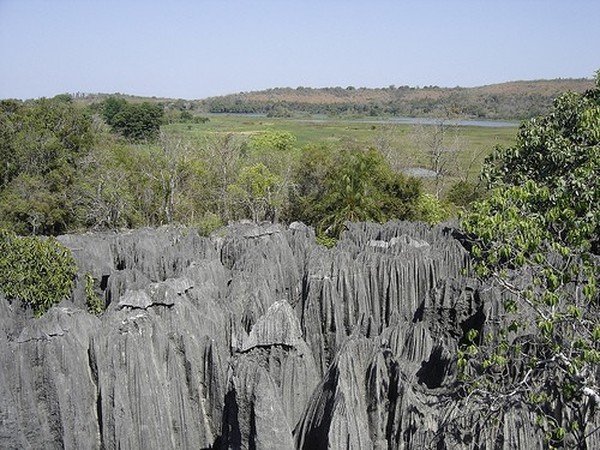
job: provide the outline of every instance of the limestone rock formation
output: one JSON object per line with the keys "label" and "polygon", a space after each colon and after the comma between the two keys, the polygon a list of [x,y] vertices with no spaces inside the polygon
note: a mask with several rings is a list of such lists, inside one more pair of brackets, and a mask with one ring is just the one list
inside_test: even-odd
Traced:
{"label": "limestone rock formation", "polygon": [[[185,228],[144,229],[122,233],[92,233],[59,237],[73,252],[80,270],[72,299],[54,307],[38,320],[17,301],[0,300],[0,449],[43,448],[129,449],[146,448],[340,449],[503,448],[539,448],[543,440],[533,425],[535,419],[525,410],[508,411],[494,428],[480,416],[458,410],[447,390],[456,379],[455,354],[465,330],[484,327],[498,315],[498,296],[462,274],[469,268],[468,254],[447,228],[404,222],[383,224],[349,224],[339,243],[330,250],[316,244],[313,230],[300,223],[277,225],[235,224],[207,238]],[[85,284],[90,275],[106,310],[97,317],[87,312]],[[461,423],[472,433],[458,433],[450,424]],[[591,436],[589,446],[600,444]]]}

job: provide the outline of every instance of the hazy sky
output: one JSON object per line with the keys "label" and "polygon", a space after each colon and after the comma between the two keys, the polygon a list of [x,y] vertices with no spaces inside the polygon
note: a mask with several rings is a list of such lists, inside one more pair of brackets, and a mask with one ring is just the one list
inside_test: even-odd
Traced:
{"label": "hazy sky", "polygon": [[66,92],[119,92],[132,94],[192,98],[282,86],[368,86],[408,85],[471,86],[520,79],[567,77],[591,77],[600,66],[600,0],[416,0],[412,1],[304,0],[195,0],[114,0],[0,0],[0,97],[32,98]]}

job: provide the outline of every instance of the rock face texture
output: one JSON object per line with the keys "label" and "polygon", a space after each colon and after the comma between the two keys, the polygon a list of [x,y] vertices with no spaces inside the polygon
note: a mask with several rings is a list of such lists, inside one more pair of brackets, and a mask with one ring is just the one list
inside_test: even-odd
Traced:
{"label": "rock face texture", "polygon": [[[188,229],[168,228],[127,232],[61,236],[60,241],[72,250],[80,269],[74,296],[37,319],[18,303],[0,297],[0,448],[16,449],[39,448],[108,449],[169,448],[302,449],[541,448],[543,443],[526,411],[510,411],[493,427],[480,417],[461,414],[444,391],[456,376],[454,355],[466,329],[481,326],[496,315],[493,295],[462,274],[469,264],[468,254],[447,228],[396,222],[383,225],[353,223],[333,250],[316,245],[313,230],[303,225],[233,225],[206,239]],[[87,313],[85,285],[88,273],[96,280],[96,291],[107,308],[99,317]],[[466,423],[473,431],[466,436],[448,432],[447,423],[453,417]],[[592,435],[588,448],[600,448]]]}

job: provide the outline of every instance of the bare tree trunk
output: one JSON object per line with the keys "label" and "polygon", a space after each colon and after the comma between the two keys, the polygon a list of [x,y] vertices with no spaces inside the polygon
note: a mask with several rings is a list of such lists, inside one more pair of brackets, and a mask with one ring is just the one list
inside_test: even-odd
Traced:
{"label": "bare tree trunk", "polygon": [[432,125],[418,125],[413,128],[413,137],[418,146],[422,149],[427,156],[428,160],[428,169],[435,173],[434,180],[435,196],[439,199],[444,188],[445,177],[451,173],[454,166],[456,166],[460,144],[454,128],[444,120],[441,120]]}
{"label": "bare tree trunk", "polygon": [[176,203],[177,194],[179,189],[182,176],[181,169],[185,166],[190,148],[179,139],[175,139],[166,135],[161,132],[160,139],[165,160],[164,162],[165,166],[160,175],[164,198],[164,206],[163,208],[166,222],[170,224],[174,221],[177,206]]}
{"label": "bare tree trunk", "polygon": [[222,220],[226,222],[231,219],[230,196],[228,188],[234,181],[236,173],[236,168],[241,155],[241,142],[232,133],[225,136],[216,136],[208,140],[205,147],[206,159],[209,169],[217,179],[217,189],[215,193],[217,197],[212,199]]}

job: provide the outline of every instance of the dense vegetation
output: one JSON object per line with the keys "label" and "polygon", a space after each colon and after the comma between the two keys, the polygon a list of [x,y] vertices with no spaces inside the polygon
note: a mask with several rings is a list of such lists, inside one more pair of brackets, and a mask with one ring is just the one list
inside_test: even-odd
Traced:
{"label": "dense vegetation", "polygon": [[[200,137],[173,132],[160,132],[164,113],[158,104],[128,102],[121,98],[112,97],[86,108],[62,95],[55,98],[26,102],[6,101],[0,102],[0,120],[3,126],[0,147],[3,159],[0,175],[0,226],[20,234],[58,234],[74,230],[127,228],[175,223],[197,226],[207,233],[230,220],[279,221],[303,220],[330,238],[338,236],[345,220],[423,219],[433,221],[442,219],[440,201],[423,195],[422,183],[399,172],[389,154],[376,146],[316,144],[299,146],[295,135],[285,131],[270,130],[249,134],[235,133],[211,133]],[[195,115],[181,120],[194,123]]]}
{"label": "dense vegetation", "polygon": [[2,162],[0,169],[0,223],[20,234],[56,234],[64,231],[76,220],[79,198],[74,194],[78,178],[77,164],[89,153],[94,141],[94,135],[91,117],[85,111],[75,107],[69,99],[60,97],[53,99],[41,99],[29,104],[7,101],[0,102],[0,158]]}
{"label": "dense vegetation", "polygon": [[463,227],[472,237],[472,252],[477,261],[476,270],[486,283],[505,292],[503,319],[499,327],[480,337],[476,329],[470,332],[459,362],[466,380],[470,381],[470,395],[481,397],[485,406],[498,413],[515,401],[537,414],[539,424],[547,431],[548,446],[582,447],[587,433],[595,431],[586,428],[590,417],[600,405],[600,234],[600,75],[598,72],[596,88],[583,94],[569,93],[558,98],[549,114],[522,124],[516,146],[499,150],[488,159],[484,173],[492,189],[486,200],[476,204],[472,213],[464,218]]}
{"label": "dense vegetation", "polygon": [[297,166],[295,177],[297,183],[292,195],[287,213],[289,220],[295,219],[317,226],[317,231],[331,236],[337,236],[342,229],[345,221],[376,221],[383,222],[394,218],[411,219],[424,218],[418,209],[421,195],[421,185],[418,180],[393,172],[381,154],[373,149],[366,151],[333,152],[326,147],[315,146],[304,149],[301,154],[302,165]]}

